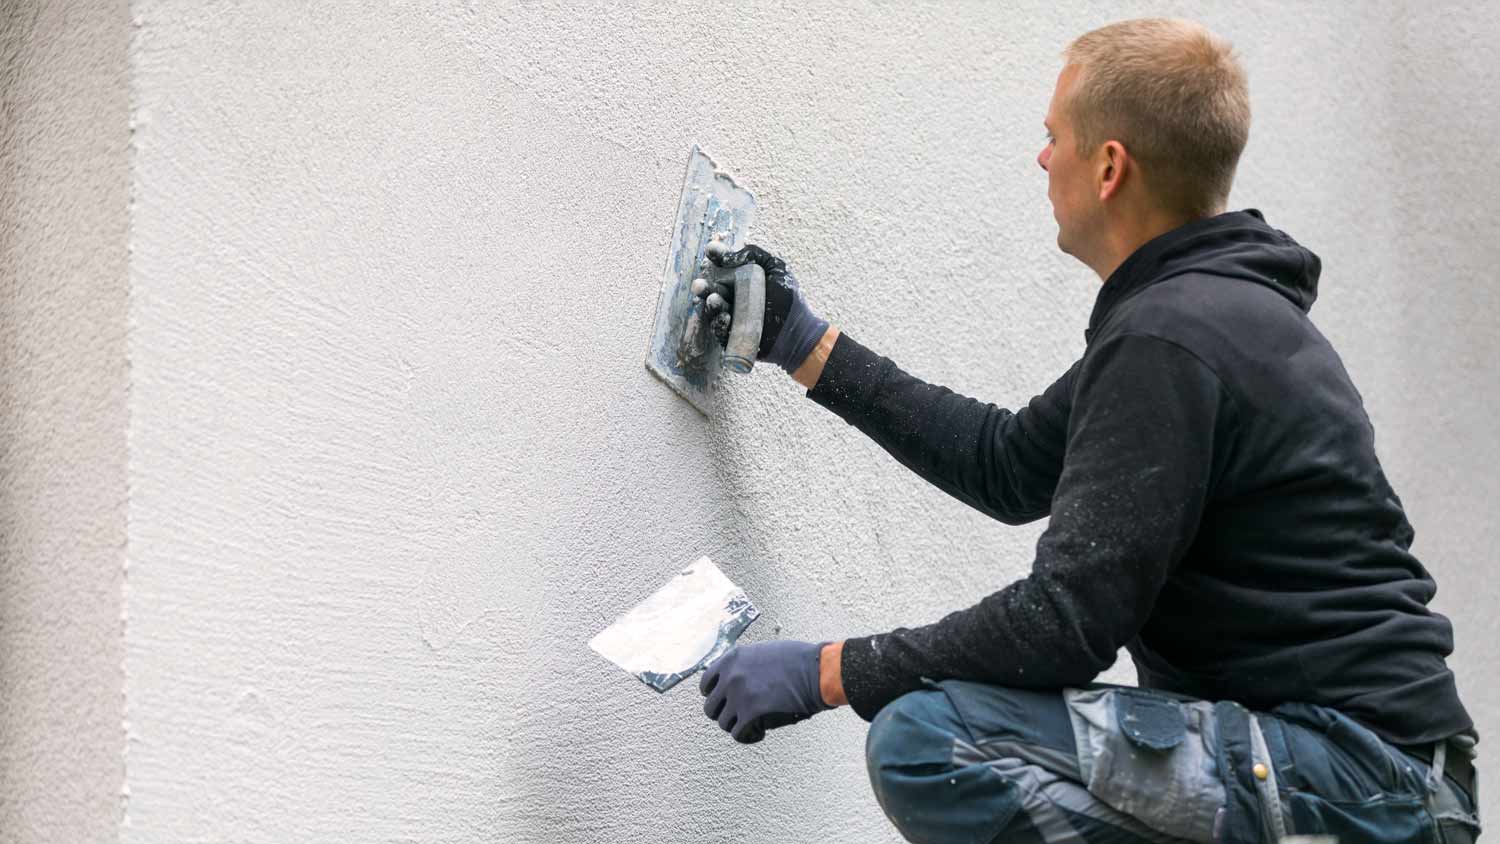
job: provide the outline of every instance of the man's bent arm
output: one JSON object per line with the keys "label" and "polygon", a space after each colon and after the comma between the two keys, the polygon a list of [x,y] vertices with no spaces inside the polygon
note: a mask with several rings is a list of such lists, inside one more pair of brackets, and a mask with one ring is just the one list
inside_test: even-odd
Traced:
{"label": "man's bent arm", "polygon": [[1020,412],[1013,412],[954,393],[946,388],[921,381],[832,327],[793,377],[809,389],[807,395],[865,433],[903,464],[948,494],[1005,523],[1022,524],[1048,515],[1062,465],[1076,365]]}
{"label": "man's bent arm", "polygon": [[1116,338],[1090,355],[1087,366],[1080,370],[1076,405],[1072,410],[1066,462],[1057,490],[1050,524],[1038,542],[1032,574],[929,626],[844,641],[839,651],[842,690],[860,716],[870,720],[888,701],[922,686],[922,680],[964,679],[1017,687],[1053,688],[1090,682],[1142,628],[1168,575],[1193,542],[1212,487],[1214,443],[1232,436],[1233,404],[1216,375],[1190,352],[1154,337],[1131,335]]}

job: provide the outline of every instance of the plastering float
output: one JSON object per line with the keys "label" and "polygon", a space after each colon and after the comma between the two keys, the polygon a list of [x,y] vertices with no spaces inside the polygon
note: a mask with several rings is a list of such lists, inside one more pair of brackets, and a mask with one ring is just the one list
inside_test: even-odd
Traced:
{"label": "plastering float", "polygon": [[[756,265],[721,270],[708,260],[710,250],[733,250],[743,245],[756,212],[756,199],[695,145],[691,151],[659,295],[655,324],[645,361],[648,369],[705,415],[710,414],[723,369],[745,374],[752,368],[760,342],[765,298],[765,275]],[[712,337],[713,304],[733,300],[725,348]]]}

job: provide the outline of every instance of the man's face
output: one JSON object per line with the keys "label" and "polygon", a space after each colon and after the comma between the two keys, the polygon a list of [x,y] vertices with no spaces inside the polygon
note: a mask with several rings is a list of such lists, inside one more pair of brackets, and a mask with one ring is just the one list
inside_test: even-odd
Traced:
{"label": "man's face", "polygon": [[1048,133],[1047,142],[1038,157],[1038,163],[1048,174],[1048,194],[1058,226],[1058,245],[1063,252],[1085,260],[1089,244],[1102,226],[1101,207],[1089,160],[1078,154],[1070,118],[1064,106],[1079,73],[1077,65],[1068,65],[1060,72],[1045,122]]}

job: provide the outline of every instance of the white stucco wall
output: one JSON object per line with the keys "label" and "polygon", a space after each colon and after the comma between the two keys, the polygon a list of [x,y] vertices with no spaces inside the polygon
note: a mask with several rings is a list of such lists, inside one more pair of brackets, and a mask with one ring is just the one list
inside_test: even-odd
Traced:
{"label": "white stucco wall", "polygon": [[[706,720],[689,685],[659,697],[588,651],[587,638],[699,554],[710,554],[766,611],[751,637],[833,638],[933,620],[1025,573],[1040,526],[1005,528],[924,485],[772,370],[736,381],[708,422],[641,366],[687,150],[699,142],[759,194],[758,239],[788,258],[820,312],[921,376],[1014,407],[1075,359],[1098,280],[1056,250],[1043,173],[1033,163],[1062,45],[1089,27],[1142,13],[1190,13],[1237,42],[1250,71],[1256,121],[1233,204],[1256,207],[1324,257],[1323,297],[1313,315],[1342,351],[1374,417],[1384,463],[1418,530],[1417,551],[1440,580],[1438,607],[1456,619],[1460,688],[1487,735],[1496,731],[1492,558],[1497,368],[1492,283],[1500,169],[1484,142],[1500,130],[1493,70],[1500,27],[1480,4],[1041,4],[768,4],[730,14],[721,4],[638,3],[581,11],[573,4],[188,4],[141,0],[133,4],[129,259],[128,624],[124,629],[126,841],[895,841],[864,782],[862,722],[843,710],[741,748]],[[5,577],[47,557],[6,544]],[[7,617],[5,635],[36,641],[44,622]],[[96,800],[121,792],[98,776],[81,786]],[[25,362],[27,402],[48,383]],[[37,796],[38,811],[70,811],[66,799]],[[90,369],[121,390],[107,355]],[[69,447],[35,434],[36,449]]]}
{"label": "white stucco wall", "polygon": [[127,14],[124,3],[105,0],[59,4],[8,1],[0,5],[0,840],[8,842],[88,842],[117,840],[124,776],[122,584],[126,533],[126,243],[128,188]]}

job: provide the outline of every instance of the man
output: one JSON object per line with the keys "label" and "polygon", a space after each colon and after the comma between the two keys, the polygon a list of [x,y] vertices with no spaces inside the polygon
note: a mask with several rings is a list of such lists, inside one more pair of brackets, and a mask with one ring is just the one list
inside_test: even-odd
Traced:
{"label": "man", "polygon": [[[1272,841],[1292,833],[1332,832],[1345,842],[1470,841],[1479,833],[1472,756],[1477,737],[1444,660],[1453,648],[1450,622],[1427,609],[1434,581],[1408,550],[1414,533],[1375,456],[1371,424],[1337,354],[1309,320],[1320,260],[1252,211],[1223,213],[1250,121],[1246,77],[1227,43],[1195,23],[1136,19],[1089,32],[1068,47],[1047,117],[1048,141],[1040,155],[1063,249],[1105,280],[1090,316],[1083,358],[1015,414],[919,381],[811,314],[782,261],[753,246],[716,258],[726,266],[757,262],[767,271],[769,293],[761,357],[785,368],[822,403],[936,486],[1007,524],[1051,517],[1029,576],[929,626],[831,643],[765,642],[736,648],[704,672],[705,713],[743,743],[846,702],[871,723],[866,752],[876,796],[892,822],[912,841]],[[1135,660],[1142,689],[1089,685],[1124,646]]]}

